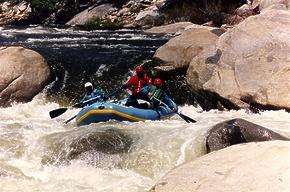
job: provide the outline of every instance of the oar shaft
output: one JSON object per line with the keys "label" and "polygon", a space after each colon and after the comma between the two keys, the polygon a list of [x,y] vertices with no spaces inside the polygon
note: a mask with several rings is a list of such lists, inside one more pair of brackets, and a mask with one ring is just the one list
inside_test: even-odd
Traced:
{"label": "oar shaft", "polygon": [[65,120],[65,124],[69,123],[69,122],[77,117],[77,115],[76,115],[72,117],[66,121]]}
{"label": "oar shaft", "polygon": [[[184,120],[188,123],[192,123],[190,122],[194,123],[197,122],[195,120],[177,111],[173,111],[171,108],[171,110],[177,114]],[[170,108],[167,104],[160,100],[154,97],[153,98],[165,106],[169,108]]]}

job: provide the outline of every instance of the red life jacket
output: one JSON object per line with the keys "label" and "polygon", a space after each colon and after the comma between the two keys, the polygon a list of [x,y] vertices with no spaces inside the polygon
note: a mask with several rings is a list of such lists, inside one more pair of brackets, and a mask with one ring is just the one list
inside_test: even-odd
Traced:
{"label": "red life jacket", "polygon": [[144,73],[143,78],[140,78],[136,75],[135,75],[126,83],[126,87],[127,87],[131,88],[132,94],[139,93],[144,86],[151,85],[152,83],[150,78],[145,74]]}

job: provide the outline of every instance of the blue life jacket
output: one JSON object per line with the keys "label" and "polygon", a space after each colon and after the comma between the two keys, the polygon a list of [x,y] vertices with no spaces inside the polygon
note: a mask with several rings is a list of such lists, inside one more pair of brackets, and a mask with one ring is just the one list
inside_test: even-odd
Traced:
{"label": "blue life jacket", "polygon": [[87,94],[86,92],[86,94],[80,101],[80,103],[82,103],[93,98],[96,98],[92,100],[87,103],[86,104],[86,105],[90,105],[98,101],[103,101],[105,97],[105,94],[103,90],[99,89],[94,89],[91,94]]}

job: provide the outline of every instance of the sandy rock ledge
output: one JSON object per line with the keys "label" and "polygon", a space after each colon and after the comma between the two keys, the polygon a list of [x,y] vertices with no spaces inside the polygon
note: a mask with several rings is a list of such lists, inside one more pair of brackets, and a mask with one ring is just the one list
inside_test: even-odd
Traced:
{"label": "sandy rock ledge", "polygon": [[151,191],[158,192],[226,192],[248,192],[252,191],[259,192],[285,192],[290,190],[290,141],[268,141],[270,142],[249,143],[236,145],[217,151],[213,152],[201,157],[194,161],[182,165],[174,169],[160,180]]}

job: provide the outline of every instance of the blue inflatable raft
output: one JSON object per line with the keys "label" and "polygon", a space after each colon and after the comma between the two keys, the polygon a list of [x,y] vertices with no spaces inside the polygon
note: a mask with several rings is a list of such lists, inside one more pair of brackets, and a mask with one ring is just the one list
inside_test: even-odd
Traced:
{"label": "blue inflatable raft", "polygon": [[124,105],[126,100],[116,102],[112,101],[113,102],[97,102],[91,105],[84,108],[77,114],[76,119],[76,124],[79,126],[91,124],[91,123],[104,122],[111,120],[124,121],[128,121],[132,122],[150,120],[158,120],[172,116],[175,113],[167,107],[163,106],[159,106],[158,108],[154,109],[141,109],[132,107],[128,107]]}

